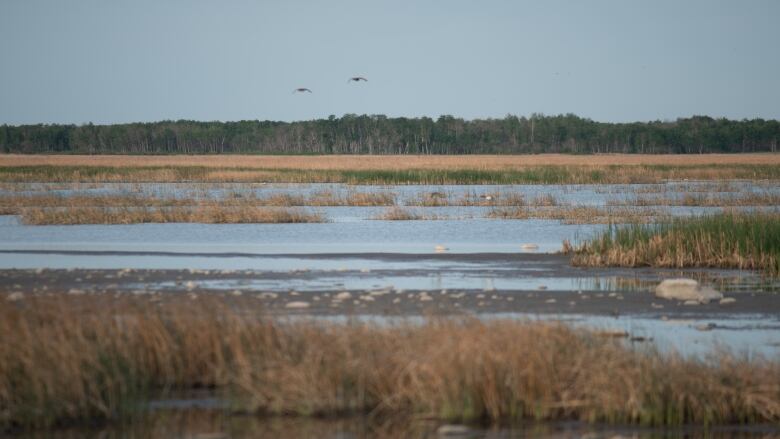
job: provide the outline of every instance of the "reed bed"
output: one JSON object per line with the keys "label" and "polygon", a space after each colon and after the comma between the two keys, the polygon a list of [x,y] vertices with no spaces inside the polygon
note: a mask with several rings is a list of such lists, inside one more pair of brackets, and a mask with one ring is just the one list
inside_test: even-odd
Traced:
{"label": "reed bed", "polygon": [[680,197],[670,197],[664,196],[654,197],[638,196],[630,199],[612,200],[608,200],[607,205],[636,206],[677,206],[700,207],[726,207],[749,206],[780,206],[780,194],[772,193],[758,193],[751,192],[726,196],[695,194],[686,194]]}
{"label": "reed bed", "polygon": [[767,164],[637,165],[518,165],[487,168],[469,164],[465,159],[461,168],[449,167],[416,168],[410,165],[405,167],[368,169],[362,168],[257,168],[245,167],[225,168],[206,166],[177,165],[168,167],[156,166],[145,167],[125,165],[105,166],[65,165],[0,166],[0,182],[206,182],[343,183],[361,185],[394,184],[617,184],[640,183],[660,183],[672,180],[780,180],[780,166]]}
{"label": "reed bed", "polygon": [[380,214],[372,218],[374,220],[397,221],[435,220],[445,219],[444,217],[436,215],[425,215],[413,210],[396,207],[390,207]]}
{"label": "reed bed", "polygon": [[487,423],[571,419],[596,422],[662,425],[780,422],[780,364],[776,361],[721,352],[704,359],[646,349],[640,350],[582,329],[575,330],[561,324],[514,321],[480,321],[468,318],[430,319],[422,324],[377,325],[354,323],[342,324],[300,320],[282,322],[265,317],[260,301],[251,296],[154,294],[146,295],[30,295],[22,297],[0,294],[0,428],[49,426],[64,422],[92,422],[103,419],[127,419],[142,410],[144,402],[184,389],[210,388],[229,399],[234,409],[269,415],[344,415],[361,413],[399,417],[424,416],[443,420]]}
{"label": "reed bed", "polygon": [[13,154],[0,154],[0,166],[48,166],[159,167],[194,166],[225,168],[241,168],[248,167],[274,169],[289,168],[323,170],[406,169],[460,169],[469,168],[493,170],[529,166],[586,166],[641,165],[780,165],[780,154],[760,153],[745,153],[741,154],[599,154],[580,155],[562,154],[504,155],[315,155],[308,156],[294,155],[236,155],[232,154],[208,155],[52,155],[42,154],[29,155]]}
{"label": "reed bed", "polygon": [[384,192],[369,193],[357,192],[349,192],[345,194],[326,192],[315,193],[310,196],[283,193],[264,196],[258,196],[253,192],[232,192],[223,197],[196,196],[178,197],[164,197],[148,194],[88,195],[70,195],[66,196],[49,194],[29,195],[0,195],[0,214],[20,214],[26,208],[34,207],[38,208],[87,207],[97,208],[180,207],[195,207],[211,206],[217,204],[221,206],[234,206],[246,208],[260,206],[287,207],[316,206],[392,206],[396,204],[395,194]]}
{"label": "reed bed", "polygon": [[625,223],[649,223],[664,214],[657,210],[621,208],[612,208],[584,206],[554,206],[540,208],[521,207],[494,208],[487,214],[487,218],[498,219],[507,219],[524,220],[533,219],[558,220],[568,224],[602,224]]}
{"label": "reed bed", "polygon": [[599,236],[575,245],[564,243],[564,250],[572,254],[572,263],[581,266],[617,266],[632,267],[645,266],[682,268],[687,267],[706,267],[760,270],[772,276],[780,275],[780,213],[741,213],[727,212],[719,214],[697,217],[667,219],[657,224],[647,225],[634,224],[611,227]]}
{"label": "reed bed", "polygon": [[21,211],[21,222],[30,225],[66,225],[89,224],[127,224],[150,223],[199,223],[220,224],[255,223],[310,223],[325,222],[325,218],[322,214],[298,209],[255,207],[237,207],[214,204],[187,208],[175,208],[171,209],[142,207],[129,208],[71,207],[59,209],[45,208],[26,208]]}

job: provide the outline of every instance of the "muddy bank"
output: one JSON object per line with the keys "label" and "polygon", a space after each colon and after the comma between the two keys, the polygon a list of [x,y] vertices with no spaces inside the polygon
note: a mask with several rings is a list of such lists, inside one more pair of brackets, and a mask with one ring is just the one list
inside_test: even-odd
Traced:
{"label": "muddy bank", "polygon": [[[435,314],[496,313],[549,314],[555,315],[580,314],[604,316],[683,317],[696,319],[737,317],[743,315],[780,316],[780,298],[775,290],[745,285],[725,293],[729,303],[714,302],[695,305],[656,297],[652,291],[659,278],[687,274],[668,270],[586,269],[569,266],[565,257],[556,255],[481,255],[360,255],[364,258],[419,260],[425,259],[482,261],[500,259],[504,265],[492,265],[483,271],[492,270],[485,288],[448,288],[437,275],[447,279],[467,278],[476,274],[460,267],[374,270],[361,269],[265,271],[259,270],[99,270],[83,269],[61,270],[0,270],[0,291],[15,297],[39,294],[154,294],[162,297],[173,294],[201,295],[205,294],[255,298],[263,303],[267,311],[279,315],[355,315],[414,316]],[[431,285],[443,284],[442,288],[405,288],[391,283],[394,279],[398,283],[424,281]],[[520,288],[498,288],[505,281]],[[350,283],[364,287],[350,289]],[[508,262],[526,262],[517,266]]]}

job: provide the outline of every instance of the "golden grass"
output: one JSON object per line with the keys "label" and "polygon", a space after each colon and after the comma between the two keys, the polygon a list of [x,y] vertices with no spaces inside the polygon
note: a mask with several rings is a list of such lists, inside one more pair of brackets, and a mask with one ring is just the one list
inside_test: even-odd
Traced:
{"label": "golden grass", "polygon": [[747,192],[738,194],[729,195],[699,194],[686,194],[680,197],[655,196],[657,197],[638,196],[633,198],[620,200],[609,200],[608,205],[652,206],[724,207],[747,206],[780,206],[780,194]]}
{"label": "golden grass", "polygon": [[89,224],[126,224],[149,223],[222,223],[226,224],[247,223],[302,223],[325,222],[324,216],[318,213],[295,209],[252,207],[237,207],[214,204],[187,208],[154,208],[136,207],[130,208],[70,207],[61,209],[45,208],[26,208],[21,211],[22,222],[31,225],[66,225]]}
{"label": "golden grass", "polygon": [[371,219],[377,220],[396,221],[432,220],[444,219],[443,217],[432,215],[425,215],[415,211],[398,207],[392,207]]}
{"label": "golden grass", "polygon": [[495,170],[531,166],[598,166],[621,165],[686,165],[741,164],[780,165],[780,154],[766,153],[744,154],[645,155],[641,154],[605,154],[583,155],[551,154],[520,155],[363,155],[284,156],[280,155],[181,155],[159,156],[117,155],[34,155],[0,154],[0,166],[33,166],[42,165],[65,166],[139,167],[151,167],[200,166],[214,168],[252,168],[275,169],[330,170],[392,170],[415,169],[472,169]]}
{"label": "golden grass", "polygon": [[566,224],[602,224],[625,223],[644,223],[653,221],[663,214],[657,210],[605,207],[579,206],[554,206],[538,208],[522,207],[493,208],[487,215],[488,218],[525,220],[532,219],[559,220]]}
{"label": "golden grass", "polygon": [[738,357],[722,351],[708,360],[687,358],[676,354],[630,348],[618,341],[558,324],[510,321],[481,322],[470,318],[432,320],[420,325],[339,324],[308,321],[281,323],[264,317],[261,302],[248,294],[237,296],[157,294],[149,297],[130,295],[30,295],[13,299],[0,294],[0,427],[49,425],[65,421],[87,421],[126,417],[139,409],[139,404],[153,397],[163,397],[172,390],[208,387],[230,397],[234,408],[258,413],[293,415],[327,415],[371,412],[376,415],[433,417],[438,419],[492,422],[569,419],[599,422],[663,425],[769,422],[780,422],[780,363],[756,357]]}

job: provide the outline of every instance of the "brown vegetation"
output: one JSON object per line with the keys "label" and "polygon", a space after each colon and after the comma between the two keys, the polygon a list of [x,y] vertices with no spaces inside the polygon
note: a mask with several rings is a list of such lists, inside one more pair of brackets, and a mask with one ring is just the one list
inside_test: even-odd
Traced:
{"label": "brown vegetation", "polygon": [[780,422],[780,363],[755,357],[736,357],[724,352],[704,361],[669,353],[630,348],[618,341],[557,324],[510,321],[481,322],[473,319],[430,320],[422,325],[338,324],[308,321],[282,323],[263,317],[262,303],[251,295],[236,296],[155,294],[151,295],[31,295],[20,297],[0,294],[0,427],[48,425],[63,421],[121,418],[139,410],[139,403],[177,390],[207,387],[226,395],[235,409],[267,414],[316,415],[367,413],[403,416],[419,415],[447,420],[502,422],[525,420],[576,419],[592,422],[635,423],[662,425],[768,422]]}
{"label": "brown vegetation", "polygon": [[0,155],[0,166],[31,166],[42,165],[65,166],[138,167],[161,167],[198,166],[218,168],[299,169],[306,170],[382,170],[415,169],[469,169],[496,170],[532,166],[587,166],[632,165],[700,165],[757,164],[780,165],[780,154],[762,153],[744,154],[694,154],[688,155],[606,154],[584,155],[552,154],[518,155],[336,155],[310,156],[258,155],[181,155],[159,156],[125,155],[28,155],[10,154]]}
{"label": "brown vegetation", "polygon": [[510,207],[506,208],[495,208],[488,213],[488,218],[501,219],[514,219],[521,220],[534,219],[559,220],[567,224],[602,224],[625,223],[644,223],[649,222],[662,215],[660,211],[644,209],[612,208],[585,206],[553,206],[548,208]]}
{"label": "brown vegetation", "polygon": [[780,206],[780,194],[747,192],[745,193],[735,194],[726,196],[722,195],[686,194],[681,197],[674,197],[660,196],[656,197],[638,196],[630,199],[608,200],[608,205],[650,206],[674,206],[721,207],[744,206]]}
{"label": "brown vegetation", "polygon": [[214,204],[187,208],[148,208],[142,207],[128,208],[72,207],[59,209],[45,208],[26,208],[21,211],[21,219],[25,224],[36,225],[114,224],[159,223],[299,223],[325,222],[325,218],[321,214],[300,210],[257,207],[237,207]]}

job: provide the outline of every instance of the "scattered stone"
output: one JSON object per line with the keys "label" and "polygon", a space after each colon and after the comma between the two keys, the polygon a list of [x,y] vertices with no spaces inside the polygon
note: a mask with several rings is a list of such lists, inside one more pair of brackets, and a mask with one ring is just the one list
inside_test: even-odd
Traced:
{"label": "scattered stone", "polygon": [[290,309],[303,309],[308,308],[310,307],[310,303],[305,301],[291,301],[293,302],[288,302],[285,306],[285,308]]}
{"label": "scattered stone", "polygon": [[44,272],[44,268],[39,268],[35,270],[35,273],[40,275],[41,274]]}
{"label": "scattered stone", "polygon": [[703,324],[695,325],[694,328],[699,331],[710,331],[715,328],[717,327],[715,323],[705,323],[707,324]]}
{"label": "scattered stone", "polygon": [[692,279],[681,278],[679,279],[667,279],[661,282],[656,288],[655,293],[657,297],[668,299],[684,301],[695,301],[701,303],[708,303],[712,300],[719,300],[723,298],[722,294],[710,287],[700,285],[696,280]]}
{"label": "scattered stone", "polygon": [[279,296],[278,295],[277,293],[269,292],[263,292],[258,295],[259,298],[264,299],[275,299]]}
{"label": "scattered stone", "polygon": [[539,285],[538,288],[540,290],[547,290],[548,287],[545,285]]}
{"label": "scattered stone", "polygon": [[608,297],[616,297],[617,295],[617,293],[613,292],[611,293],[610,294],[609,292]]}
{"label": "scattered stone", "polygon": [[552,298],[547,300],[546,299],[545,303],[555,303],[557,302],[556,299]]}
{"label": "scattered stone", "polygon": [[361,296],[360,299],[361,300],[368,302],[372,302],[376,300],[375,299],[373,296],[369,295],[363,295],[365,296]]}
{"label": "scattered stone", "polygon": [[185,284],[185,288],[188,290],[194,290],[198,286],[196,282],[192,281],[187,281]]}
{"label": "scattered stone", "polygon": [[232,296],[240,296],[242,295],[242,291],[238,290],[233,290],[231,293]]}
{"label": "scattered stone", "polygon": [[359,271],[362,273],[369,273],[371,270],[367,268],[364,268]]}
{"label": "scattered stone", "polygon": [[687,300],[683,302],[683,305],[688,306],[697,306],[702,302],[700,302],[696,300]]}
{"label": "scattered stone", "polygon": [[401,299],[397,297],[392,301],[392,303],[397,304],[401,302]]}
{"label": "scattered stone", "polygon": [[418,297],[420,301],[432,301],[433,299],[427,292],[424,292],[420,293],[419,297]]}
{"label": "scattered stone", "polygon": [[664,305],[654,303],[651,303],[651,307],[655,309],[660,309],[664,308]]}
{"label": "scattered stone", "polygon": [[81,295],[85,294],[85,291],[80,289],[72,288],[68,290],[67,294],[72,295]]}
{"label": "scattered stone", "polygon": [[291,296],[300,296],[300,293],[296,291],[290,291],[289,294]]}
{"label": "scattered stone", "polygon": [[725,297],[719,301],[719,304],[723,305],[727,304],[731,304],[736,302],[736,299],[731,297]]}
{"label": "scattered stone", "polygon": [[339,300],[348,300],[352,298],[352,297],[351,293],[345,291],[339,293],[334,296],[334,299]]}

